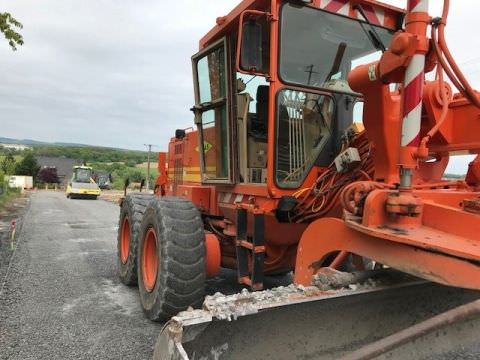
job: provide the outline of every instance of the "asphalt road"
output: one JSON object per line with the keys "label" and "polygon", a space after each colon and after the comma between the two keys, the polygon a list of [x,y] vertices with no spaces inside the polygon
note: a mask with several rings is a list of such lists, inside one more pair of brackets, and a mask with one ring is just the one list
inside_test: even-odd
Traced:
{"label": "asphalt road", "polygon": [[0,298],[0,359],[151,359],[153,346],[162,325],[146,320],[140,307],[137,288],[129,288],[120,283],[116,274],[116,236],[119,210],[118,205],[103,201],[67,200],[62,193],[40,192],[32,195],[31,203],[20,234],[19,243],[3,293]]}

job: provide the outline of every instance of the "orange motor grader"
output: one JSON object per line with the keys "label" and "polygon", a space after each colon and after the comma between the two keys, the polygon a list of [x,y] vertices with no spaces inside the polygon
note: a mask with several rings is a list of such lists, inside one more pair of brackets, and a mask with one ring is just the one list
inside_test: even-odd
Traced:
{"label": "orange motor grader", "polygon": [[[200,52],[192,57],[195,98],[193,110],[196,129],[177,130],[167,152],[159,154],[159,174],[153,194],[129,194],[122,202],[118,240],[120,279],[129,285],[138,283],[142,306],[149,320],[169,321],[158,340],[155,356],[160,359],[186,359],[190,356],[237,358],[291,358],[299,355],[291,349],[306,336],[303,331],[283,337],[268,336],[296,318],[315,340],[301,346],[309,356],[332,358],[332,345],[344,346],[343,352],[412,324],[408,317],[351,339],[348,346],[330,333],[317,329],[329,307],[315,308],[317,301],[405,286],[405,282],[418,284],[414,291],[398,293],[403,303],[395,308],[406,313],[421,299],[442,298],[452,306],[475,296],[472,292],[425,284],[419,287],[417,278],[453,287],[480,290],[480,158],[470,164],[465,181],[447,181],[443,177],[451,155],[480,153],[480,99],[460,71],[446,45],[444,31],[448,14],[449,0],[440,19],[428,15],[428,0],[409,0],[406,11],[372,0],[244,0],[200,40]],[[238,282],[248,290],[232,295],[216,294],[205,299],[205,280],[217,276],[222,268],[235,269]],[[294,304],[288,312],[238,323],[242,330],[223,325],[212,327],[212,321],[233,318]],[[395,274],[401,281],[378,286],[351,286],[378,274],[395,273],[394,269],[416,278]],[[293,272],[293,285],[265,290],[268,276]],[[262,341],[247,351],[242,344],[252,342],[251,331],[265,328]],[[364,306],[347,304],[329,312],[368,312]],[[377,298],[370,302],[379,309],[390,301]],[[299,303],[307,303],[308,310],[300,317]],[[329,325],[338,328],[338,315]],[[426,73],[436,75],[426,82]],[[203,304],[202,309],[184,311]],[[414,320],[427,316],[416,313]]]}

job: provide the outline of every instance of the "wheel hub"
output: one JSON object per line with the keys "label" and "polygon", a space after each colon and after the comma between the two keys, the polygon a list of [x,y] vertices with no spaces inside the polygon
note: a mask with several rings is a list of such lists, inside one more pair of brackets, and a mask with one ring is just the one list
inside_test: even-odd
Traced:
{"label": "wheel hub", "polygon": [[129,217],[125,217],[122,224],[121,236],[120,253],[120,259],[123,265],[127,262],[129,256],[130,248],[130,226],[128,218]]}
{"label": "wheel hub", "polygon": [[152,227],[147,232],[145,236],[145,240],[143,244],[142,261],[142,275],[143,281],[145,288],[148,292],[152,291],[155,285],[157,277],[158,262],[157,243],[157,239],[155,231]]}

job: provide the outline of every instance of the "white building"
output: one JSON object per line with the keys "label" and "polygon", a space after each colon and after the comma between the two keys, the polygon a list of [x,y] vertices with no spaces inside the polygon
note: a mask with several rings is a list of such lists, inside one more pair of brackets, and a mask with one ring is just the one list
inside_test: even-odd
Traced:
{"label": "white building", "polygon": [[6,176],[5,178],[8,183],[9,188],[20,188],[25,190],[28,189],[32,189],[33,187],[33,177],[29,176],[23,176],[14,175],[10,176]]}
{"label": "white building", "polygon": [[0,143],[0,146],[2,146],[7,149],[24,150],[31,149],[31,147],[26,145],[18,144],[6,144]]}

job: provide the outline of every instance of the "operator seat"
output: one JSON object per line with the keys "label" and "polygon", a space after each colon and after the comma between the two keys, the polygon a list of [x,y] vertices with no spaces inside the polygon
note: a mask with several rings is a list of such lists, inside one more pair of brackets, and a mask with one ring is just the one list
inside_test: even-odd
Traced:
{"label": "operator seat", "polygon": [[268,115],[269,85],[261,85],[257,87],[256,102],[256,117],[251,119],[250,124],[249,133],[255,140],[265,142],[267,141]]}
{"label": "operator seat", "polygon": [[258,120],[262,123],[266,125],[268,121],[268,110],[269,90],[269,86],[267,85],[261,85],[257,87],[257,91],[256,100],[257,100],[256,107]]}

